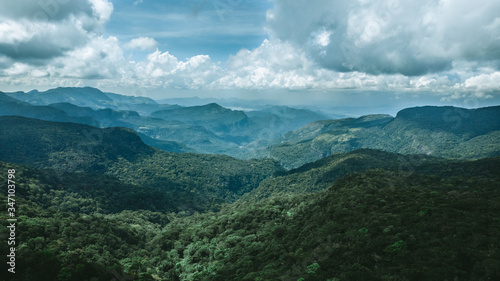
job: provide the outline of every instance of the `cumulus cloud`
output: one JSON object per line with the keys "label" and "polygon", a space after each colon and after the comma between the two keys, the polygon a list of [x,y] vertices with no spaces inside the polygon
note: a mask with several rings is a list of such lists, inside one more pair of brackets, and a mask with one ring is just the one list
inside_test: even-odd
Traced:
{"label": "cumulus cloud", "polygon": [[[195,55],[182,61],[169,52],[157,50],[158,42],[150,37],[139,37],[123,43],[113,36],[102,36],[105,25],[112,15],[114,6],[107,0],[57,0],[35,1],[0,1],[0,83],[61,86],[88,85],[105,85],[111,87],[140,87],[204,89],[286,89],[303,90],[312,89],[327,90],[346,89],[408,92],[437,92],[449,99],[464,97],[471,93],[477,98],[487,98],[500,88],[500,18],[494,12],[500,10],[498,1],[480,0],[474,3],[463,0],[434,0],[410,1],[386,0],[375,3],[371,1],[323,0],[274,1],[274,8],[267,13],[269,38],[254,50],[242,49],[222,64],[213,62],[208,55]],[[151,52],[143,61],[131,61],[123,51],[135,49]]]}
{"label": "cumulus cloud", "polygon": [[83,46],[88,43],[92,35],[102,29],[104,24],[109,18],[113,10],[112,4],[106,0],[53,0],[41,1],[20,0],[16,1],[0,1],[0,54],[20,62],[31,64],[42,64],[51,59],[62,56],[67,52]]}
{"label": "cumulus cloud", "polygon": [[113,12],[113,7],[112,3],[106,0],[88,0],[91,4],[92,9],[94,13],[94,15],[97,15],[97,20],[98,20],[100,24],[102,24],[108,21],[110,17]]}
{"label": "cumulus cloud", "polygon": [[208,88],[210,84],[224,75],[224,71],[206,55],[197,55],[183,61],[179,60],[168,52],[162,52],[158,50],[149,54],[146,60],[139,62],[127,61],[123,55],[123,51],[117,38],[100,36],[91,39],[89,44],[69,52],[65,56],[54,59],[53,63],[49,65],[34,66],[22,63],[15,63],[1,71],[0,82],[7,85],[38,84],[48,86],[77,86],[82,84],[89,85],[113,87],[175,88],[186,89],[193,89]]}
{"label": "cumulus cloud", "polygon": [[127,74],[128,70],[128,63],[123,56],[123,52],[116,37],[111,37],[105,38],[101,36],[97,36],[90,39],[89,43],[81,47],[68,52],[65,56],[56,59],[47,69],[51,76],[65,78],[69,77],[74,78],[92,79],[117,78]]}
{"label": "cumulus cloud", "polygon": [[481,90],[486,89],[500,89],[500,71],[496,71],[492,73],[483,73],[469,78],[463,83],[459,86],[462,86],[469,89],[477,89]]}
{"label": "cumulus cloud", "polygon": [[0,59],[2,82],[8,84],[39,83],[55,85],[71,85],[83,80],[106,81],[110,84],[155,87],[199,88],[207,85],[223,76],[221,68],[211,61],[208,55],[197,55],[182,61],[169,53],[157,50],[148,55],[147,59],[139,62],[129,61],[125,58],[123,49],[155,50],[158,42],[151,37],[139,37],[122,44],[115,36],[105,37],[100,34],[113,12],[113,5],[108,0],[77,0],[73,1],[61,0],[34,1],[20,0],[18,1],[0,1]]}
{"label": "cumulus cloud", "polygon": [[148,37],[141,37],[133,39],[125,45],[126,48],[133,49],[149,50],[156,49],[158,43],[155,39]]}
{"label": "cumulus cloud", "polygon": [[348,73],[343,73],[319,67],[315,62],[311,61],[303,50],[296,48],[289,43],[275,39],[273,40],[266,40],[257,48],[251,51],[244,49],[229,59],[223,76],[209,85],[214,88],[277,89],[294,89],[298,90],[317,89],[364,89],[368,90],[403,89],[414,87],[410,79],[400,74],[390,75],[374,75],[355,71]]}
{"label": "cumulus cloud", "polygon": [[136,63],[134,69],[135,77],[139,83],[146,83],[145,86],[152,85],[162,87],[190,88],[194,89],[206,86],[212,81],[221,76],[222,69],[212,62],[209,56],[205,55],[198,55],[190,58],[185,61],[180,61],[168,52],[161,52],[158,50],[148,55],[147,61]]}
{"label": "cumulus cloud", "polygon": [[314,73],[313,64],[308,60],[303,52],[295,49],[288,43],[277,40],[273,41],[265,40],[259,47],[251,51],[244,49],[240,51],[235,55],[230,57],[227,63],[227,74],[215,83],[219,87],[252,88],[310,88],[315,80],[312,76]]}
{"label": "cumulus cloud", "polygon": [[375,74],[393,74],[398,73],[409,76],[414,76],[450,70],[454,61],[461,60],[468,61],[472,60],[495,61],[500,60],[500,23],[498,16],[500,2],[495,0],[468,1],[464,0],[433,0],[411,1],[392,0],[376,1],[322,0],[300,1],[286,1],[274,0],[274,9],[269,11],[267,16],[269,28],[272,35],[282,40],[292,42],[296,46],[304,49],[312,59],[323,67],[342,72],[357,71]]}

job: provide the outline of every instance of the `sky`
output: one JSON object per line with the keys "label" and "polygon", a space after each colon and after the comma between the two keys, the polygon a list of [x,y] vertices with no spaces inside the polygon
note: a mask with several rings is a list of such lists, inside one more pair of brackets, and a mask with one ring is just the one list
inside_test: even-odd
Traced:
{"label": "sky", "polygon": [[201,96],[275,99],[295,104],[327,104],[332,107],[360,107],[389,111],[404,107],[429,104],[474,107],[500,104],[500,0],[424,0],[414,1],[392,0],[371,1],[365,0],[140,0],[17,0],[0,2],[0,91],[41,90],[57,87],[90,86],[116,93],[157,98]]}

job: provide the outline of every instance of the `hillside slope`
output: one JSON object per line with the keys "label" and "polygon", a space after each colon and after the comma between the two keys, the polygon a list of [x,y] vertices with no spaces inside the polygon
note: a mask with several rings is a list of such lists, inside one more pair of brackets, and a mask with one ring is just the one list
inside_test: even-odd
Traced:
{"label": "hillside slope", "polygon": [[270,148],[268,156],[278,160],[287,168],[295,168],[305,164],[339,152],[347,152],[362,148],[378,149],[393,152],[407,154],[424,154],[449,158],[468,159],[475,159],[500,155],[500,106],[474,109],[467,109],[451,107],[435,107],[428,106],[405,109],[399,112],[395,118],[381,115],[366,116],[355,119],[330,120],[313,122],[298,130],[287,134],[282,138],[281,143]]}
{"label": "hillside slope", "polygon": [[366,149],[359,149],[354,151],[346,153],[337,153],[319,160],[304,165],[298,168],[279,173],[266,179],[260,183],[259,187],[244,195],[240,200],[251,200],[253,201],[281,194],[285,196],[294,193],[310,193],[325,189],[335,183],[335,181],[344,176],[357,172],[361,172],[373,169],[382,169],[392,171],[406,171],[415,172],[423,166],[427,166],[431,163],[444,163],[451,164],[440,158],[423,155],[409,155],[397,154],[378,150]]}
{"label": "hillside slope", "polygon": [[10,97],[4,93],[0,91],[0,116],[21,116],[40,119],[48,121],[72,122],[96,126],[99,124],[96,120],[89,116],[70,116],[64,111],[53,107],[47,106],[35,106],[25,102],[20,101],[16,99]]}
{"label": "hillside slope", "polygon": [[[217,214],[208,214],[175,220],[167,226],[160,240],[161,249],[174,258],[166,262],[164,279],[187,280],[192,278],[202,280],[353,280],[444,280],[450,277],[467,280],[494,280],[500,272],[496,265],[500,264],[500,245],[496,242],[500,235],[499,210],[500,191],[498,167],[500,158],[488,162],[466,163],[460,167],[470,176],[436,176],[423,173],[405,173],[401,180],[392,184],[386,179],[402,176],[391,171],[375,170],[343,177],[327,190],[307,195],[278,195],[257,203],[241,201]],[[488,166],[488,173],[476,173]],[[180,257],[174,253],[184,253]]]}
{"label": "hillside slope", "polygon": [[[473,161],[425,160],[417,171],[370,170],[341,177],[329,188],[309,194],[281,194],[256,202],[241,201],[223,207],[221,211],[188,216],[141,211],[126,211],[110,214],[74,209],[52,195],[65,190],[58,187],[49,197],[50,208],[46,209],[40,205],[48,202],[38,196],[40,188],[45,189],[48,182],[36,174],[30,179],[30,172],[23,167],[0,163],[0,167],[19,169],[23,192],[16,199],[20,206],[18,239],[23,243],[16,255],[23,257],[17,265],[24,270],[12,280],[47,280],[82,281],[92,279],[109,280],[118,275],[128,280],[257,280],[305,280],[309,281],[336,280],[352,281],[365,280],[383,281],[396,280],[496,280],[500,273],[500,217],[500,157]],[[329,163],[318,163],[304,168],[304,172],[311,171]],[[7,252],[7,243],[2,243],[0,250]],[[2,228],[0,234],[7,235],[7,228]],[[71,202],[84,199],[73,196]],[[0,200],[6,200],[6,196],[0,193]],[[2,180],[0,187],[5,188],[6,182]],[[5,278],[5,271],[0,274],[0,278]],[[39,270],[41,266],[51,270]]]}
{"label": "hillside slope", "polygon": [[[178,105],[160,104],[151,99],[144,97],[129,96],[103,92],[98,89],[89,87],[60,87],[44,91],[37,91],[8,93],[4,96],[18,103],[23,103],[24,107],[16,111],[8,111],[6,115],[15,115],[46,120],[87,124],[99,127],[125,127],[130,128],[150,138],[145,140],[156,147],[176,152],[196,152],[212,154],[224,154],[242,159],[261,158],[267,154],[261,150],[288,131],[297,129],[310,122],[326,118],[324,115],[304,109],[297,109],[284,106],[260,106],[258,110],[248,111],[234,110],[212,103],[196,106],[182,107]],[[6,108],[14,108],[9,104],[0,105],[0,115],[2,105]],[[31,104],[30,110],[25,110]]]}
{"label": "hillside slope", "polygon": [[202,211],[206,209],[217,208],[222,202],[232,202],[244,193],[254,189],[265,178],[281,169],[274,160],[239,160],[226,156],[170,153],[147,146],[134,131],[124,128],[111,128],[101,129],[89,126],[71,123],[50,122],[20,117],[0,117],[0,161],[30,165],[39,168],[49,168],[64,172],[99,173],[113,176],[125,183],[161,189],[171,195],[170,200],[175,203],[176,211]]}

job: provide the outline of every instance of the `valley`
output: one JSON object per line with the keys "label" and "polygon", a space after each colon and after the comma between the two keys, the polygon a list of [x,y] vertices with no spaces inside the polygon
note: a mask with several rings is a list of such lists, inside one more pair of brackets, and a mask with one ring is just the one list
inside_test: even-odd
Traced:
{"label": "valley", "polygon": [[145,0],[69,0],[0,1],[0,209],[0,281],[500,281],[500,0],[462,1],[367,1],[199,0],[179,1]]}
{"label": "valley", "polygon": [[[109,280],[120,278],[131,280],[329,280],[494,280],[499,276],[500,260],[500,106],[473,109],[427,106],[403,109],[395,117],[376,113],[360,117],[331,119],[323,113],[283,106],[265,105],[250,111],[231,109],[215,103],[185,106],[157,102],[149,98],[118,95],[88,88],[59,88],[46,91],[0,93],[0,171],[15,170],[18,217],[17,273],[13,280]],[[7,205],[2,203],[0,219],[7,220]],[[1,243],[0,250],[7,253],[7,243]],[[7,280],[7,271],[2,271],[0,279]],[[7,181],[1,181],[1,189],[7,190]],[[2,228],[0,234],[6,238],[8,229]],[[0,200],[7,203],[7,196],[2,192]]]}

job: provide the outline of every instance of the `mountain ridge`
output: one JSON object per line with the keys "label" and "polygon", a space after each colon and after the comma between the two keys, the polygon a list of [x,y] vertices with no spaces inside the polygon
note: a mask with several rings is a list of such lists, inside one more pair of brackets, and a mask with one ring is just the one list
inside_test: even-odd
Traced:
{"label": "mountain ridge", "polygon": [[[97,89],[88,87],[80,88],[65,88],[61,87],[43,92],[34,90],[28,93],[21,92],[9,93],[9,96],[29,102],[24,106],[50,106],[57,109],[45,108],[61,115],[56,121],[80,123],[101,127],[128,127],[148,137],[148,143],[162,149],[179,152],[197,152],[213,154],[225,154],[244,159],[262,157],[259,149],[269,144],[284,133],[318,119],[324,119],[325,116],[307,110],[297,109],[281,106],[268,106],[260,111],[247,112],[225,108],[215,103],[211,103],[193,107],[182,107],[177,105],[159,104],[147,98],[139,97],[133,97],[103,92]],[[18,110],[15,115],[52,120],[46,116],[26,114],[30,110]]]}
{"label": "mountain ridge", "polygon": [[[16,252],[16,264],[23,272],[14,276],[15,280],[110,280],[118,275],[143,280],[332,280],[444,280],[453,277],[458,280],[493,280],[499,275],[500,253],[498,245],[500,230],[500,157],[472,160],[452,160],[425,154],[401,154],[372,149],[361,149],[329,156],[286,172],[272,159],[239,160],[229,156],[164,152],[146,145],[137,132],[127,128],[101,128],[67,122],[52,122],[16,116],[2,116],[0,121],[0,169],[14,170],[17,184],[16,203],[19,208],[16,241],[22,241]],[[312,131],[328,143],[328,135],[335,135],[345,145],[360,146],[360,137],[374,138],[386,136],[378,129],[383,128],[399,137],[422,141],[418,136],[427,137],[436,133],[425,129],[428,121],[418,120],[424,129],[410,122],[390,123],[387,116],[369,116],[335,122],[323,131]],[[466,140],[472,134],[465,124],[458,132],[437,132],[437,137],[461,140],[460,146],[477,140],[474,149],[489,151],[479,145],[498,147],[495,130]],[[452,110],[449,125],[457,124],[461,114]],[[294,145],[310,145],[309,139],[299,139]],[[0,251],[9,253],[7,243],[1,243]],[[8,181],[0,181],[0,187],[7,191]],[[322,152],[315,135],[316,154]],[[388,140],[405,147],[396,137]],[[2,235],[8,237],[9,229],[2,228]],[[7,279],[8,272],[2,271],[0,279]],[[7,202],[7,193],[2,193],[0,200]],[[101,113],[123,114],[109,109]],[[8,205],[4,204],[3,215],[6,219]],[[173,125],[186,124],[179,121],[169,121]]]}
{"label": "mountain ridge", "polygon": [[[280,161],[288,170],[339,152],[347,152],[362,148],[371,148],[406,154],[427,154],[450,158],[472,159],[500,155],[500,106],[473,109],[469,109],[446,106],[425,106],[402,109],[394,117],[382,114],[373,114],[354,118],[324,119],[324,115],[310,111],[282,106],[267,106],[251,111],[233,110],[212,102],[207,104],[190,107],[159,104],[152,100],[141,97],[131,97],[110,93],[104,93],[96,88],[57,88],[43,92],[33,91],[29,93],[12,93],[7,96],[35,96],[48,97],[42,102],[49,103],[49,95],[66,103],[53,103],[46,106],[38,106],[4,97],[0,102],[4,108],[4,115],[23,115],[27,117],[86,124],[101,127],[126,127],[135,130],[150,144],[162,149],[178,152],[196,152],[212,154],[224,154],[243,159],[260,158],[266,157]],[[89,107],[74,104],[76,99],[88,92],[91,98],[85,101]],[[129,110],[137,107],[139,111]]]}
{"label": "mountain ridge", "polygon": [[253,160],[241,160],[223,155],[207,155],[188,153],[175,153],[163,151],[146,145],[137,132],[127,128],[114,127],[102,129],[86,125],[72,123],[52,122],[15,116],[0,117],[0,161],[28,165],[40,169],[47,168],[63,172],[110,175],[127,184],[152,188],[159,188],[168,194],[178,211],[200,211],[219,208],[220,204],[234,201],[242,194],[255,188],[262,179],[282,169],[277,162],[269,159]]}
{"label": "mountain ridge", "polygon": [[0,92],[0,116],[24,116],[30,118],[35,118],[48,121],[71,122],[84,124],[89,125],[98,125],[98,121],[88,116],[70,116],[63,110],[46,105],[37,106],[26,102],[20,101],[7,95],[7,94]]}
{"label": "mountain ridge", "polygon": [[449,107],[424,106],[405,109],[399,112],[396,117],[392,117],[381,115],[375,115],[374,123],[368,122],[366,127],[360,126],[355,122],[365,117],[353,119],[326,120],[313,122],[299,129],[284,135],[280,142],[267,148],[268,156],[282,162],[286,168],[296,168],[308,162],[314,161],[337,152],[346,152],[361,148],[371,148],[406,154],[426,154],[450,158],[475,159],[500,155],[500,106],[472,109]]}

